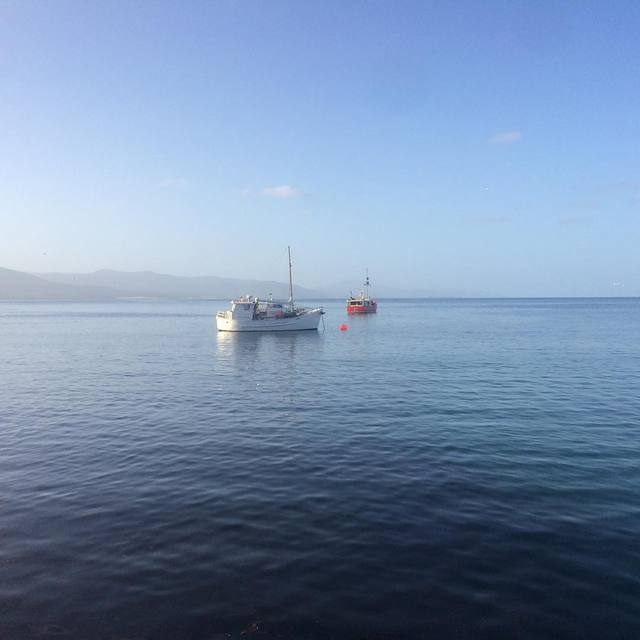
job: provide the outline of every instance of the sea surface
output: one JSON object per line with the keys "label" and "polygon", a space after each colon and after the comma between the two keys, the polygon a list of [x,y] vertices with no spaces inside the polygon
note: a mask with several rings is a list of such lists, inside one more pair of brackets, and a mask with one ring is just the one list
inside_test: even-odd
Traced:
{"label": "sea surface", "polygon": [[377,316],[346,318],[343,302],[326,302],[325,331],[275,334],[217,334],[213,314],[228,303],[139,301],[103,303],[0,302],[0,639],[167,640],[277,639],[570,638],[640,638],[640,299],[382,301]]}

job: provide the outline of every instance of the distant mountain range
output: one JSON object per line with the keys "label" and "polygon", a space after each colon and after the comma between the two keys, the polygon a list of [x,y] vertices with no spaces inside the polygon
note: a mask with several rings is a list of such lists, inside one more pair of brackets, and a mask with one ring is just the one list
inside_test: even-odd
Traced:
{"label": "distant mountain range", "polygon": [[20,299],[24,300],[43,299],[57,300],[64,299],[104,299],[115,298],[119,296],[119,292],[107,287],[71,285],[49,281],[37,276],[22,272],[0,267],[0,299]]}
{"label": "distant mountain range", "polygon": [[[88,273],[47,273],[31,274],[0,267],[0,299],[100,300],[126,298],[203,299],[230,299],[243,294],[249,294],[265,297],[271,294],[278,299],[288,299],[288,284],[274,281],[226,278],[211,276],[189,277],[161,274],[150,271],[126,272],[106,269]],[[355,280],[335,283],[317,290],[295,285],[294,292],[297,299],[346,298],[350,292],[357,294],[361,289],[361,283]],[[405,290],[377,284],[371,287],[372,295],[381,298],[412,298],[430,296],[440,297],[465,296],[462,292],[454,293]]]}
{"label": "distant mountain range", "polygon": [[[127,297],[186,299],[229,299],[245,293],[266,297],[270,294],[279,299],[288,299],[288,284],[272,281],[224,278],[212,276],[198,277],[186,277],[161,274],[149,271],[139,272],[125,272],[110,270],[102,270],[85,274],[45,273],[34,275],[8,269],[0,268],[0,299],[111,299]],[[317,298],[322,296],[321,292],[297,286],[294,294],[299,298]]]}

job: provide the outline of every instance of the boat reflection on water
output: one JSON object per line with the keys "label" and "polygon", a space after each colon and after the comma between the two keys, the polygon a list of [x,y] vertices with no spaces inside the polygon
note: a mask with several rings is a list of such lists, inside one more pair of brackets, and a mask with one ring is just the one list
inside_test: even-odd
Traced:
{"label": "boat reflection on water", "polygon": [[281,359],[288,355],[292,365],[297,348],[308,349],[310,345],[317,345],[321,343],[323,334],[317,331],[289,332],[222,332],[216,332],[216,352],[218,357],[227,358],[234,357],[239,358],[248,365],[254,366],[256,362],[246,361],[247,357],[267,356],[277,358],[279,353]]}
{"label": "boat reflection on water", "polygon": [[[294,419],[298,408],[298,390],[308,385],[309,378],[315,376],[322,358],[325,341],[322,333],[315,331],[298,332],[217,332],[215,356],[218,361],[217,371],[221,369],[225,372],[219,379],[226,396],[230,398],[242,398],[244,402],[255,403],[257,411],[270,413],[276,410],[280,419]],[[264,407],[262,402],[271,402],[274,397],[280,397],[279,407]]]}

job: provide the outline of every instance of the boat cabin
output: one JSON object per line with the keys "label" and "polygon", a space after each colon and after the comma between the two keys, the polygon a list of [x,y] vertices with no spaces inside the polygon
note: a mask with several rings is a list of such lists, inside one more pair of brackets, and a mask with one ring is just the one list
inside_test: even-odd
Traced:
{"label": "boat cabin", "polygon": [[368,299],[360,299],[350,298],[348,301],[348,307],[366,307],[373,306],[373,301]]}
{"label": "boat cabin", "polygon": [[288,304],[271,300],[265,301],[259,299],[252,296],[244,296],[231,302],[231,311],[221,312],[218,314],[230,320],[252,320],[275,319],[294,316],[295,312],[291,311]]}

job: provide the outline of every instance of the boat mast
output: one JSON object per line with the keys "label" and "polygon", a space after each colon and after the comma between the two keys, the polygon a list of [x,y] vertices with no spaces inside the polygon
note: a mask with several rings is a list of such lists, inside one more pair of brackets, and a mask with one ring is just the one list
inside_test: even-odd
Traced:
{"label": "boat mast", "polygon": [[294,306],[293,295],[292,274],[291,251],[290,246],[288,246],[288,257],[289,263],[288,261],[289,271],[289,302],[290,310],[293,311]]}
{"label": "boat mast", "polygon": [[364,285],[366,289],[366,297],[368,300],[369,296],[369,290],[370,282],[368,274],[368,267],[366,270],[366,275]]}

